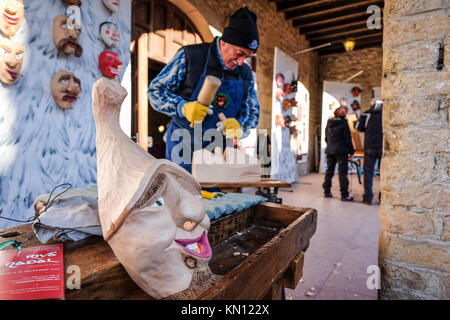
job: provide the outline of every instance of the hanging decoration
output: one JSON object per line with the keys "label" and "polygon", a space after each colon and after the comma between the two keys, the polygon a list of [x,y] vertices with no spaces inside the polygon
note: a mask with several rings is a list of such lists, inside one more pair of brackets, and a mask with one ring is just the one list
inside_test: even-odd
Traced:
{"label": "hanging decoration", "polygon": [[0,9],[1,14],[0,17],[0,29],[6,36],[13,37],[21,26],[24,16],[24,7],[23,0],[7,0],[2,2]]}
{"label": "hanging decoration", "polygon": [[53,24],[53,37],[56,48],[62,53],[69,55],[75,55],[76,57],[80,57],[83,51],[82,47],[78,43],[81,31],[81,29],[77,29],[74,25],[73,18],[69,17],[65,15],[59,15],[55,17]]}
{"label": "hanging decoration", "polygon": [[9,39],[5,38],[0,38],[0,80],[3,84],[7,85],[11,85],[15,83],[17,79],[23,77],[20,73],[22,66],[24,51],[23,46],[19,43]]}
{"label": "hanging decoration", "polygon": [[119,76],[120,68],[123,64],[120,60],[119,55],[113,51],[105,50],[99,56],[99,67],[103,75],[108,78],[113,79],[117,78]]}
{"label": "hanging decoration", "polygon": [[105,7],[112,13],[116,13],[119,11],[120,7],[120,0],[102,0]]}
{"label": "hanging decoration", "polygon": [[81,83],[79,79],[72,73],[68,71],[64,70],[59,70],[53,77],[51,81],[51,91],[54,99],[56,103],[60,108],[65,109],[71,109],[73,108],[72,104],[76,102],[81,91]]}
{"label": "hanging decoration", "polygon": [[100,37],[106,46],[112,48],[116,47],[119,43],[120,37],[118,30],[118,28],[116,24],[112,22],[104,22],[99,26]]}

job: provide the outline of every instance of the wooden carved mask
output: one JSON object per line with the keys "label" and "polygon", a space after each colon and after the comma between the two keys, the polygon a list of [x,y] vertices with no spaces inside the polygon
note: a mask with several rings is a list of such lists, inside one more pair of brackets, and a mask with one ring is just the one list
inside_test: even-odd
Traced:
{"label": "wooden carved mask", "polygon": [[1,13],[0,20],[0,29],[6,36],[13,37],[19,29],[24,17],[24,7],[23,0],[9,0],[5,1],[2,1],[2,4],[0,8]]}
{"label": "wooden carved mask", "polygon": [[5,84],[8,85],[14,84],[18,78],[22,77],[20,72],[22,65],[23,59],[24,49],[20,43],[10,40],[6,38],[0,38],[0,81]]}
{"label": "wooden carved mask", "polygon": [[80,0],[63,0],[66,4],[79,6],[79,8],[82,4]]}
{"label": "wooden carved mask", "polygon": [[53,27],[53,36],[55,45],[59,51],[65,54],[70,55],[74,55],[79,58],[82,54],[82,47],[78,44],[81,29],[75,28],[73,24],[69,20],[70,18],[65,15],[59,15],[55,17]]}
{"label": "wooden carved mask", "polygon": [[79,79],[72,73],[64,70],[59,70],[53,77],[51,83],[51,91],[55,101],[60,108],[65,109],[72,109],[72,104],[77,101],[79,95],[81,91],[81,84]]}
{"label": "wooden carved mask", "polygon": [[119,11],[120,7],[120,0],[102,0],[104,5],[109,11],[113,13],[117,13]]}
{"label": "wooden carved mask", "polygon": [[117,78],[119,76],[120,68],[123,64],[120,60],[119,55],[113,51],[105,50],[99,56],[99,67],[103,75],[108,78],[113,79]]}
{"label": "wooden carved mask", "polygon": [[120,38],[120,37],[117,26],[114,23],[110,22],[105,22],[100,25],[100,36],[102,40],[107,46],[112,48],[117,46],[119,42]]}
{"label": "wooden carved mask", "polygon": [[191,174],[173,162],[163,159],[156,159],[133,142],[121,129],[119,123],[120,109],[127,92],[118,82],[103,77],[94,83],[92,94],[92,106],[96,127],[97,175],[99,214],[104,238],[112,248],[116,256],[133,280],[145,291],[153,297],[158,299],[167,297],[189,289],[193,290],[212,275],[208,265],[212,252],[207,238],[210,222],[203,206],[200,185]]}

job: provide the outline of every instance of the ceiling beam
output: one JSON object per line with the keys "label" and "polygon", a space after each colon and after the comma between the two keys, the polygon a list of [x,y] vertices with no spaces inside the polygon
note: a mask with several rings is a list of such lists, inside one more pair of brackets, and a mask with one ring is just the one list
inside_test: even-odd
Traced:
{"label": "ceiling beam", "polygon": [[367,7],[372,4],[373,4],[374,0],[338,0],[336,1],[318,2],[308,7],[304,7],[294,10],[285,12],[286,19],[290,19],[298,17],[303,17],[312,16],[323,13],[325,14],[345,9],[357,7]]}
{"label": "ceiling beam", "polygon": [[365,28],[367,29],[360,30],[356,30],[353,32],[349,32],[338,34],[332,34],[327,37],[315,38],[310,40],[310,46],[312,47],[323,44],[323,43],[334,42],[343,42],[346,38],[350,38],[350,37],[356,40],[363,38],[375,36],[381,36],[382,38],[383,31],[381,30],[376,29],[372,30]]}
{"label": "ceiling beam", "polygon": [[[342,45],[341,47],[337,47],[329,48],[317,51],[317,54],[320,56],[338,53],[344,53],[346,52],[344,47]],[[372,42],[369,42],[358,45],[356,45],[353,51],[361,50],[361,49],[377,47],[382,47],[382,41],[376,41]]]}
{"label": "ceiling beam", "polygon": [[337,28],[345,25],[356,24],[354,25],[361,24],[365,24],[368,18],[367,14],[356,14],[358,15],[344,17],[339,19],[326,20],[317,22],[313,24],[305,25],[299,28],[301,34],[306,34],[310,33],[321,32],[331,28]]}
{"label": "ceiling beam", "polygon": [[331,24],[336,24],[346,22],[350,22],[366,20],[368,16],[366,12],[359,12],[350,15],[335,17],[336,18],[324,19],[320,20],[314,19],[313,21],[301,20],[294,21],[293,24],[294,27],[299,27],[301,32],[303,32],[302,30],[309,28],[313,28],[317,27],[319,28],[323,27],[327,27]]}
{"label": "ceiling beam", "polygon": [[286,12],[294,10],[300,10],[320,5],[329,5],[335,2],[340,1],[338,0],[308,0],[298,1],[291,0],[293,1],[281,1],[277,3],[277,10],[281,12]]}
{"label": "ceiling beam", "polygon": [[[309,40],[316,38],[325,37],[331,35],[347,32],[347,33],[352,31],[355,30],[367,29],[367,24],[365,20],[361,21],[359,21],[352,23],[350,23],[339,25],[328,26],[327,28],[319,29],[317,29],[313,31],[307,32],[302,32],[306,35],[306,39]],[[382,24],[382,19],[381,22]]]}
{"label": "ceiling beam", "polygon": [[285,14],[287,20],[292,19],[295,26],[296,25],[296,21],[300,21],[300,24],[306,24],[320,21],[329,19],[338,18],[350,15],[357,14],[364,14],[368,16],[367,12],[367,8],[371,5],[378,5],[382,10],[384,2],[383,0],[369,0],[371,1],[366,1],[355,4],[345,5],[347,6],[331,9],[325,9],[320,11],[316,11],[309,14],[302,14],[300,13],[294,14],[294,12],[288,13]]}
{"label": "ceiling beam", "polygon": [[[377,43],[382,42],[382,35],[378,35],[374,36],[368,36],[355,40],[355,47],[358,46],[364,45],[368,43]],[[318,51],[331,50],[338,48],[344,48],[343,43],[344,42],[338,41],[337,42],[333,42],[331,46],[326,47],[318,49]]]}

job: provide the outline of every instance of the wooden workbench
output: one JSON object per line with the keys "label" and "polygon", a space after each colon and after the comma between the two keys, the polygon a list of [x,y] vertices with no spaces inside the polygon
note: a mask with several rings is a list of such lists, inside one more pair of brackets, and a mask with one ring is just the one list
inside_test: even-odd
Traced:
{"label": "wooden workbench", "polygon": [[[315,232],[317,223],[317,213],[315,209],[294,207],[265,202],[217,220],[212,221],[208,236],[213,252],[209,265],[214,274],[209,284],[193,297],[183,297],[183,294],[177,295],[176,299],[198,299],[202,300],[225,299],[235,300],[252,299],[281,299],[281,287],[295,288],[302,275],[303,259],[311,238]],[[64,242],[64,266],[77,265],[81,271],[81,289],[65,289],[65,299],[152,299],[133,282],[116,258],[108,244],[100,237],[92,237],[78,242],[68,241]],[[32,235],[31,224],[0,231],[0,241],[25,239]],[[30,242],[23,243],[23,248],[43,245],[34,237]],[[236,256],[232,253],[237,250],[248,254]],[[65,285],[70,274],[66,274]]]}
{"label": "wooden workbench", "polygon": [[242,192],[242,188],[290,188],[291,184],[285,181],[282,181],[270,178],[262,178],[261,181],[253,182],[205,182],[201,183],[201,188],[218,188],[223,189],[227,191],[234,192]]}

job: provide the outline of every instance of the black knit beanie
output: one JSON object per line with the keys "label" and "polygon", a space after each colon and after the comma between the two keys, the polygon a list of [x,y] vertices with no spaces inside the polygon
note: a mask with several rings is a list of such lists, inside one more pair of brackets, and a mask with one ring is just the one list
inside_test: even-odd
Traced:
{"label": "black knit beanie", "polygon": [[247,7],[243,7],[236,11],[230,18],[229,25],[225,29],[221,38],[225,42],[241,47],[247,48],[251,50],[256,53],[257,49],[259,46],[259,38],[257,24],[256,25],[257,18],[256,14],[248,9]]}

